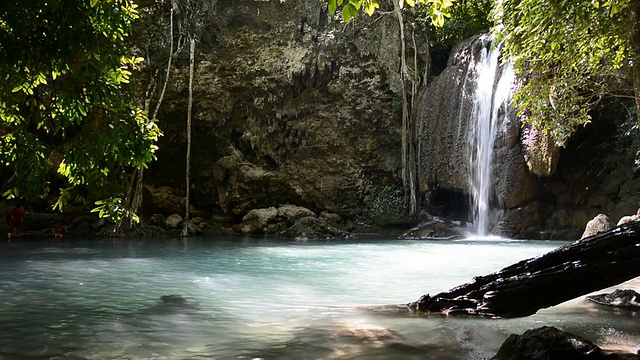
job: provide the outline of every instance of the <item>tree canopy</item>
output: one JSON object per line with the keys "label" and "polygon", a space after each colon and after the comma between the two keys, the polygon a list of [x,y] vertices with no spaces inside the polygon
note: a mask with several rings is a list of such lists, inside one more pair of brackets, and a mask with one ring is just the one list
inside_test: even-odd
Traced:
{"label": "tree canopy", "polygon": [[0,1],[0,127],[0,161],[12,172],[3,196],[33,200],[54,195],[58,196],[56,207],[62,208],[73,195],[90,194],[96,199],[111,198],[100,204],[109,205],[117,213],[125,210],[118,207],[119,200],[112,195],[122,193],[127,179],[125,169],[144,166],[154,158],[155,142],[161,134],[156,124],[135,104],[131,76],[143,59],[132,55],[127,38],[131,35],[133,22],[140,18],[136,6],[131,0],[20,0]]}
{"label": "tree canopy", "polygon": [[528,122],[552,135],[558,144],[563,144],[579,126],[586,124],[591,120],[589,112],[604,96],[633,94],[631,86],[625,87],[619,81],[633,79],[630,72],[637,72],[638,53],[632,40],[633,31],[639,26],[635,17],[638,3],[628,0],[593,0],[588,2],[576,0],[549,1],[545,0],[527,0],[511,1],[503,0],[497,2],[494,11],[495,31],[499,40],[504,42],[504,58],[512,63],[523,84],[515,95],[515,105]]}

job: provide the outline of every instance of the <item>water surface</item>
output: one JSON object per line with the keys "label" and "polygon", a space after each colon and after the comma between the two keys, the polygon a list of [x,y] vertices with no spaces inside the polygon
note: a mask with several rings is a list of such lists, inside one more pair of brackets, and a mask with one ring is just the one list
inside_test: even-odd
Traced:
{"label": "water surface", "polygon": [[[603,347],[634,349],[640,346],[640,324],[632,312],[599,307],[580,298],[522,319],[496,319],[414,315],[402,307],[386,306],[408,303],[427,293],[434,294],[469,281],[472,277],[496,271],[517,261],[542,254],[566,243],[562,242],[485,239],[457,241],[403,241],[388,239],[345,241],[284,241],[259,238],[194,238],[190,239],[119,239],[55,242],[4,243],[0,245],[0,359],[43,358],[90,359],[486,359],[491,357],[509,335],[548,324],[587,337]],[[189,300],[186,306],[162,304],[160,296],[178,293]],[[640,291],[640,279],[623,285]]]}

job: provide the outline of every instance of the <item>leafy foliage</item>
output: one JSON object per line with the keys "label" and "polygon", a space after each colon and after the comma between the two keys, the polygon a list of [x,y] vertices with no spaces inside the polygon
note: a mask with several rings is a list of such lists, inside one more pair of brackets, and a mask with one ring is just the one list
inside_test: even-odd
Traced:
{"label": "leafy foliage", "polygon": [[590,122],[589,110],[605,96],[611,92],[610,81],[619,76],[633,62],[631,58],[629,0],[602,1],[594,0],[588,2],[573,0],[548,1],[544,0],[521,0],[517,1],[499,1],[494,11],[494,17],[498,25],[496,31],[499,40],[504,42],[504,55],[510,59],[524,84],[515,94],[515,105],[526,118],[537,128],[550,133],[558,144],[563,144],[578,127]]}
{"label": "leafy foliage", "polygon": [[[83,188],[96,197],[108,197],[119,194],[126,179],[124,171],[127,167],[144,166],[154,158],[155,143],[161,133],[157,126],[145,113],[132,103],[134,97],[130,82],[142,59],[131,55],[127,43],[134,22],[139,16],[136,6],[131,0],[93,0],[89,1],[65,0],[22,0],[0,2],[0,131],[0,162],[14,171],[4,196],[33,200],[48,196],[52,190],[60,193],[55,208],[62,208],[70,198],[74,189]],[[52,189],[51,181],[56,172],[63,178],[62,190]]]}
{"label": "leafy foliage", "polygon": [[[494,2],[491,0],[469,0],[455,2],[450,9],[451,18],[446,21],[441,27],[435,27],[432,37],[433,42],[442,46],[452,46],[461,41],[475,35],[485,33],[491,30],[493,23],[490,17]],[[423,8],[420,5],[419,9]]]}
{"label": "leafy foliage", "polygon": [[[370,16],[380,7],[378,0],[328,0],[328,11],[333,15],[340,9],[340,13],[343,20],[347,22],[353,18],[357,18],[360,11],[362,10]],[[400,8],[403,8],[405,3],[413,8],[418,4],[422,4],[426,5],[425,10],[431,19],[432,23],[436,26],[442,26],[446,18],[451,17],[450,9],[453,4],[453,0],[393,0],[398,1]]]}
{"label": "leafy foliage", "polygon": [[431,45],[432,69],[434,75],[440,73],[446,66],[450,52],[456,44],[472,36],[489,32],[494,24],[491,18],[494,0],[467,0],[454,2],[449,11],[451,16],[441,27],[434,26],[428,12],[428,5],[420,4],[416,7],[416,25],[421,29],[428,32]]}

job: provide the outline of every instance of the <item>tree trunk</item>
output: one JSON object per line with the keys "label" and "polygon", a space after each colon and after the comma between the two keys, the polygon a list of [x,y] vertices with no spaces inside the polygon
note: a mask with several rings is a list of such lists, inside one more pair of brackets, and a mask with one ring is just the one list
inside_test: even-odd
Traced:
{"label": "tree trunk", "polygon": [[189,79],[189,98],[188,103],[187,126],[187,139],[186,162],[186,184],[185,207],[185,215],[183,225],[182,236],[188,236],[189,209],[190,205],[190,184],[189,180],[190,176],[190,163],[191,141],[191,128],[193,96],[193,84],[194,64],[195,42],[195,37],[192,37],[190,41],[190,56]]}
{"label": "tree trunk", "polygon": [[633,77],[634,94],[636,107],[636,114],[640,130],[640,62],[640,1],[634,0],[629,3],[630,9],[630,21],[631,27],[630,32],[632,56],[633,60],[631,69]]}
{"label": "tree trunk", "polygon": [[474,278],[471,282],[433,296],[425,295],[415,302],[407,305],[413,310],[419,312],[459,313],[506,317],[516,317],[532,315],[540,309],[556,305],[575,298],[640,276],[640,222],[632,222],[616,228],[610,231],[587,238],[557,249],[538,257],[522,261],[491,274]]}

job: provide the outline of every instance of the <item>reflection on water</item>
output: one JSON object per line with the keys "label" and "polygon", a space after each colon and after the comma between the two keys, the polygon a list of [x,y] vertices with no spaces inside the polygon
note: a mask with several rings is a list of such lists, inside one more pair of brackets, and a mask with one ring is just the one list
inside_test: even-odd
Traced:
{"label": "reflection on water", "polygon": [[[605,308],[577,299],[523,319],[481,319],[464,317],[416,316],[401,306],[381,306],[408,303],[426,292],[435,294],[523,259],[539,255],[564,244],[560,242],[519,242],[500,239],[477,239],[462,241],[405,241],[391,240],[296,242],[230,238],[224,239],[195,239],[113,240],[66,243],[1,244],[0,250],[0,359],[61,357],[72,359],[390,359],[485,359],[491,357],[508,335],[544,325],[550,325],[587,337],[603,347],[629,349],[640,348],[640,326],[636,315],[628,311]],[[177,293],[187,299],[187,304],[168,304],[160,301],[160,296]],[[640,289],[640,279],[624,284],[625,288]]]}

